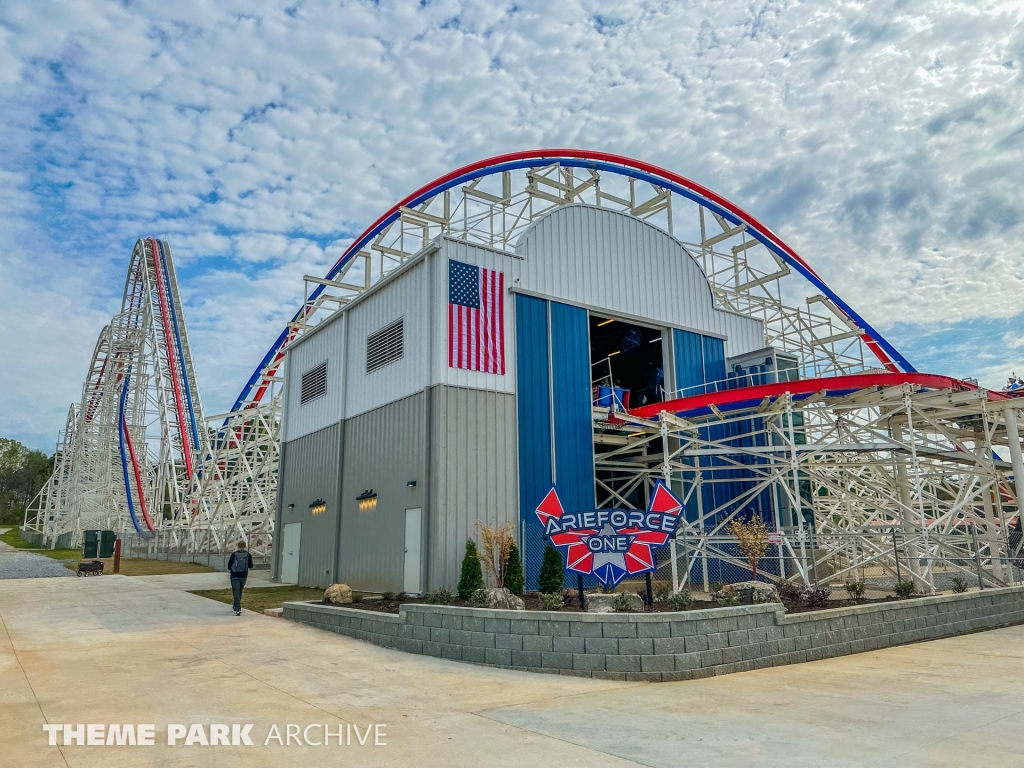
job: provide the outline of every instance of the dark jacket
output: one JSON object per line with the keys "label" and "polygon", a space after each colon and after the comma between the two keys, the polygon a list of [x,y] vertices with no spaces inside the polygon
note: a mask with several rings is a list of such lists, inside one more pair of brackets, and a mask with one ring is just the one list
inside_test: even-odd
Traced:
{"label": "dark jacket", "polygon": [[[227,568],[230,578],[247,578],[248,570],[253,567],[253,563],[251,555],[247,550],[237,550],[230,555],[227,565]],[[239,573],[232,570],[232,566],[236,559],[240,559],[244,558],[246,568],[244,572]]]}

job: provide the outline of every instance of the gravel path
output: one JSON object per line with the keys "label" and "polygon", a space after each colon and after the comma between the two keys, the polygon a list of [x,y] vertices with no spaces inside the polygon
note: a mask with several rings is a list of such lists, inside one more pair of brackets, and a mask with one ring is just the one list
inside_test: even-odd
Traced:
{"label": "gravel path", "polygon": [[0,542],[0,579],[34,578],[53,577],[74,577],[75,573],[65,567],[62,561],[35,554],[23,552]]}

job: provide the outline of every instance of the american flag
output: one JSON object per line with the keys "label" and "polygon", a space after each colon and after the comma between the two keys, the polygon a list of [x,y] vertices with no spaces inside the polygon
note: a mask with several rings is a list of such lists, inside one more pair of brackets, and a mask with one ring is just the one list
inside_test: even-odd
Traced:
{"label": "american flag", "polygon": [[450,260],[449,265],[449,367],[501,374],[505,374],[504,339],[504,273]]}

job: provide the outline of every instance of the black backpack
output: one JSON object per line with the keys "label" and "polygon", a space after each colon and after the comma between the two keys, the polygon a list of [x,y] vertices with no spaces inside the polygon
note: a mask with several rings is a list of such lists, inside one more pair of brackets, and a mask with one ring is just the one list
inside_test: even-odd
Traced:
{"label": "black backpack", "polygon": [[230,570],[232,574],[245,574],[248,570],[248,553],[244,550],[237,550],[232,556]]}

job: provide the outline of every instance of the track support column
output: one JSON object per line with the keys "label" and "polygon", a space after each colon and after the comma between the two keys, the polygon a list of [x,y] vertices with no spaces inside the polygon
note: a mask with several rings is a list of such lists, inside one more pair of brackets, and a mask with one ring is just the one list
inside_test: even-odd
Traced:
{"label": "track support column", "polygon": [[1017,405],[1012,401],[1008,401],[1004,408],[1004,418],[1007,435],[1018,505],[1018,510],[1021,510],[1021,497],[1024,486],[1024,456],[1021,449],[1020,436],[1016,414]]}

